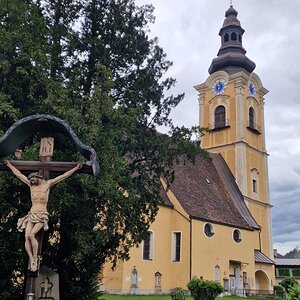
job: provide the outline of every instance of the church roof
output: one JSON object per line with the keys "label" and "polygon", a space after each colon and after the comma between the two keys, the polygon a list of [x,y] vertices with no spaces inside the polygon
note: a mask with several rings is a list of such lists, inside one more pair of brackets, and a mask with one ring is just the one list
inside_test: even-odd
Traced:
{"label": "church roof", "polygon": [[274,261],[272,260],[264,254],[259,250],[254,250],[255,252],[255,262],[258,263],[270,264],[274,264]]}
{"label": "church roof", "polygon": [[246,55],[246,51],[243,47],[242,42],[242,35],[244,34],[244,30],[241,26],[240,22],[237,18],[238,13],[232,6],[228,9],[225,14],[225,19],[219,33],[221,37],[221,46],[217,55],[217,58],[214,58],[209,69],[209,75],[219,70],[223,70],[229,73],[233,73],[243,71],[250,73],[255,69],[255,63],[249,59]]}
{"label": "church roof", "polygon": [[260,228],[254,220],[249,211],[230,171],[221,155],[217,154],[211,154],[211,159],[207,159],[201,155],[196,156],[195,164],[182,159],[179,164],[174,166],[175,174],[175,181],[170,185],[170,189],[176,197],[184,209],[191,217],[205,221],[251,230]]}

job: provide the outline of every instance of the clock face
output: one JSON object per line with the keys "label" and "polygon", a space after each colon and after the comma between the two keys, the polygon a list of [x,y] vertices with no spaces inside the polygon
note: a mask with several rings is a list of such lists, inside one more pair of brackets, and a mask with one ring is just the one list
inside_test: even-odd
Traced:
{"label": "clock face", "polygon": [[255,94],[255,90],[256,92],[255,87],[254,85],[251,81],[248,86],[248,89],[250,96],[254,96]]}
{"label": "clock face", "polygon": [[214,94],[217,95],[223,94],[224,91],[226,87],[226,83],[225,80],[221,79],[220,80],[216,80],[213,84],[212,89]]}

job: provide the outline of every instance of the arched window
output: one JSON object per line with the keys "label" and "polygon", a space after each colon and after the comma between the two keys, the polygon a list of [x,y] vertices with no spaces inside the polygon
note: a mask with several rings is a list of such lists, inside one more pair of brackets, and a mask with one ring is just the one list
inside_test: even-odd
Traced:
{"label": "arched window", "polygon": [[250,106],[249,111],[249,127],[253,129],[255,129],[255,112],[252,106],[251,108]]}
{"label": "arched window", "polygon": [[226,126],[226,111],[224,106],[222,104],[215,109],[215,124],[214,128],[221,128]]}
{"label": "arched window", "polygon": [[234,31],[231,35],[231,40],[236,41],[237,39],[237,35]]}
{"label": "arched window", "polygon": [[229,36],[227,32],[224,37],[224,42],[228,42],[229,40]]}

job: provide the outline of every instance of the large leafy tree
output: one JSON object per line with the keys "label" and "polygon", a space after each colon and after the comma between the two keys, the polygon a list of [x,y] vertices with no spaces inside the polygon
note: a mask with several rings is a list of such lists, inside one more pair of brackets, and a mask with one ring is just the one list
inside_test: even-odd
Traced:
{"label": "large leafy tree", "polygon": [[[85,143],[93,146],[98,154],[101,170],[97,179],[87,175],[76,175],[55,187],[51,192],[48,208],[50,215],[50,228],[44,238],[43,262],[60,273],[62,299],[97,299],[97,276],[106,258],[115,261],[128,258],[129,248],[141,242],[150,224],[154,220],[160,200],[160,178],[173,179],[172,165],[181,154],[192,159],[200,147],[190,141],[192,130],[174,127],[169,116],[170,110],[182,100],[183,95],[169,96],[168,90],[175,84],[175,80],[164,75],[171,65],[156,39],[149,39],[147,25],[153,21],[153,7],[149,5],[138,7],[133,0],[0,0],[0,134],[4,133],[17,119],[35,113],[53,114],[66,120]],[[23,236],[16,232],[17,219],[27,213],[31,206],[28,188],[8,173],[1,173],[0,178],[0,299],[17,299],[21,292],[26,263],[26,255],[23,249]],[[54,160],[82,160],[73,146],[60,135],[55,135],[56,148]],[[38,137],[31,137],[21,146],[24,153],[22,159],[38,159]],[[171,135],[158,134],[156,128],[161,125],[170,127]]]}

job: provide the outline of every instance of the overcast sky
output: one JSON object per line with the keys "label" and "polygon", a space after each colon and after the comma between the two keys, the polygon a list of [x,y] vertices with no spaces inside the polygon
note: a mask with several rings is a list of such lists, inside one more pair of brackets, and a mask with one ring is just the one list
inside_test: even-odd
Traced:
{"label": "overcast sky", "polygon": [[[243,36],[243,45],[247,52],[247,56],[256,63],[255,73],[260,77],[263,84],[270,92],[266,96],[265,114],[266,140],[269,157],[270,199],[273,206],[272,212],[273,226],[273,242],[279,253],[283,254],[300,245],[300,100],[300,85],[298,81],[300,77],[300,20],[299,16],[300,6],[300,0],[233,0],[233,6],[239,12],[238,17],[245,32]],[[178,83],[173,90],[173,94],[185,92],[185,100],[172,112],[172,117],[177,125],[193,126],[198,124],[198,105],[197,94],[193,87],[197,84],[204,82],[208,76],[208,69],[220,46],[219,30],[222,26],[225,16],[225,11],[229,8],[230,0],[136,0],[137,5],[149,3],[155,5],[156,24],[150,26],[152,36],[157,36],[160,44],[168,54],[168,58],[175,63],[167,75],[176,78]]]}

